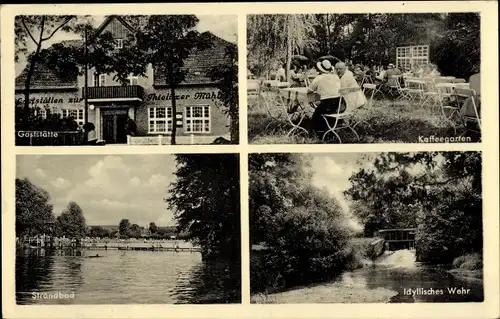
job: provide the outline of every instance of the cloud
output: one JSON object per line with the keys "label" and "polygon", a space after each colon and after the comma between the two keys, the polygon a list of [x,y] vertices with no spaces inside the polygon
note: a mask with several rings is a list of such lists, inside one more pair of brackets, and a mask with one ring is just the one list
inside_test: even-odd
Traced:
{"label": "cloud", "polygon": [[159,174],[153,174],[149,179],[147,183],[147,186],[152,187],[164,186],[167,185],[168,181],[167,177],[163,175]]}
{"label": "cloud", "polygon": [[45,172],[41,169],[39,168],[38,167],[35,171],[36,176],[41,178],[45,178],[46,176]]}
{"label": "cloud", "polygon": [[51,185],[56,188],[67,188],[71,186],[71,182],[61,177],[58,177],[58,178],[51,182]]}

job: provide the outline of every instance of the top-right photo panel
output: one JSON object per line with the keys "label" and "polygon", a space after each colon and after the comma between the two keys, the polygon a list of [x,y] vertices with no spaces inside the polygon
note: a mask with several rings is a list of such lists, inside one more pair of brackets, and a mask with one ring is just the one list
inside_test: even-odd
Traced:
{"label": "top-right photo panel", "polygon": [[480,13],[463,13],[353,14],[264,14],[247,16],[247,87],[248,109],[248,139],[251,144],[427,143],[468,143],[481,141],[481,101],[480,78],[481,54]]}

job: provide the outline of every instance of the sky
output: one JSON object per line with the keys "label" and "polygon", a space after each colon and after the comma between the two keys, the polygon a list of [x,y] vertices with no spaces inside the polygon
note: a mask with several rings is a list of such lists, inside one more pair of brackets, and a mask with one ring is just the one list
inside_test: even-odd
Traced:
{"label": "sky", "polygon": [[[237,44],[237,30],[238,28],[236,15],[221,15],[217,16],[211,15],[198,15],[199,22],[196,29],[200,32],[209,31],[219,37],[227,41]],[[70,34],[62,32],[57,32],[51,40],[45,42],[44,48],[50,47],[52,44],[60,42],[64,40],[78,39],[79,37],[74,34]],[[26,63],[26,59],[20,59],[19,63],[16,63],[16,77],[23,71]],[[104,20],[106,16],[92,16],[94,26],[98,27]],[[35,46],[31,41],[27,41],[31,43],[30,50],[34,52]]]}
{"label": "sky", "polygon": [[[374,169],[373,162],[378,153],[336,153],[334,154],[312,154],[312,159],[311,164],[313,172],[313,178],[312,182],[314,186],[326,189],[336,199],[342,210],[347,221],[347,226],[355,231],[362,231],[362,225],[352,213],[350,209],[350,203],[342,193],[351,187],[350,177],[362,168],[368,171]],[[418,163],[407,168],[407,171],[414,176],[422,174],[425,170],[424,166]],[[438,155],[436,160],[439,164],[444,158],[442,156]]]}
{"label": "sky", "polygon": [[363,167],[369,169],[372,165],[371,160],[376,154],[364,153],[338,153],[334,154],[312,154],[311,167],[313,171],[313,177],[312,182],[314,186],[326,189],[336,199],[342,210],[346,219],[348,227],[355,231],[362,231],[363,228],[361,224],[351,212],[349,203],[343,194],[343,192],[350,188],[351,184],[349,178]]}
{"label": "sky", "polygon": [[174,181],[175,161],[174,155],[142,155],[26,155],[18,156],[16,178],[27,178],[33,183],[49,192],[56,216],[60,215],[70,201],[75,201],[82,209],[88,225],[117,225],[122,218],[127,218],[132,223],[136,223],[141,226],[147,226],[151,221],[160,226],[171,226],[175,224],[172,214],[163,200],[167,194],[167,188],[170,182]]}

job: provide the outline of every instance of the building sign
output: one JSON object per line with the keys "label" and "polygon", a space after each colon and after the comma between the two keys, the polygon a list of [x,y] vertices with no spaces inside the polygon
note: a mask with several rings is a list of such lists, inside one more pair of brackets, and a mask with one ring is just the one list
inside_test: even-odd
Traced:
{"label": "building sign", "polygon": [[[53,96],[46,96],[44,97],[30,98],[30,104],[34,105],[37,104],[62,104],[69,103],[67,104],[75,103],[79,103],[84,99],[82,98],[77,98],[77,97],[66,99],[61,98]],[[16,100],[16,104],[24,104],[24,99],[22,98],[17,98]]]}
{"label": "building sign", "polygon": [[[192,98],[192,99],[197,100],[213,100],[220,99],[221,95],[221,92],[215,92],[211,91],[213,92],[196,92],[193,94],[180,94],[175,96],[176,101],[177,100],[184,100]],[[146,98],[146,102],[155,101],[166,101],[171,100],[171,93],[162,94],[158,93],[150,93]]]}

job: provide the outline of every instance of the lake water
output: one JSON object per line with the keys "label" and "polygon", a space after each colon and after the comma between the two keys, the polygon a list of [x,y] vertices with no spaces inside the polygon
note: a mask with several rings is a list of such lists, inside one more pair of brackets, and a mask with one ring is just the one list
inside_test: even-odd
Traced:
{"label": "lake water", "polygon": [[[30,250],[28,251],[19,251],[16,257],[16,299],[18,304],[167,304],[190,303],[228,303],[241,302],[240,267],[226,262],[203,262],[199,252],[178,252],[126,251],[114,250],[84,251],[82,255],[59,251],[49,253],[42,250]],[[32,298],[45,295],[36,295],[32,293],[50,293],[50,299]],[[69,298],[53,299],[55,293],[68,294]],[[98,254],[103,258],[87,258]]]}

